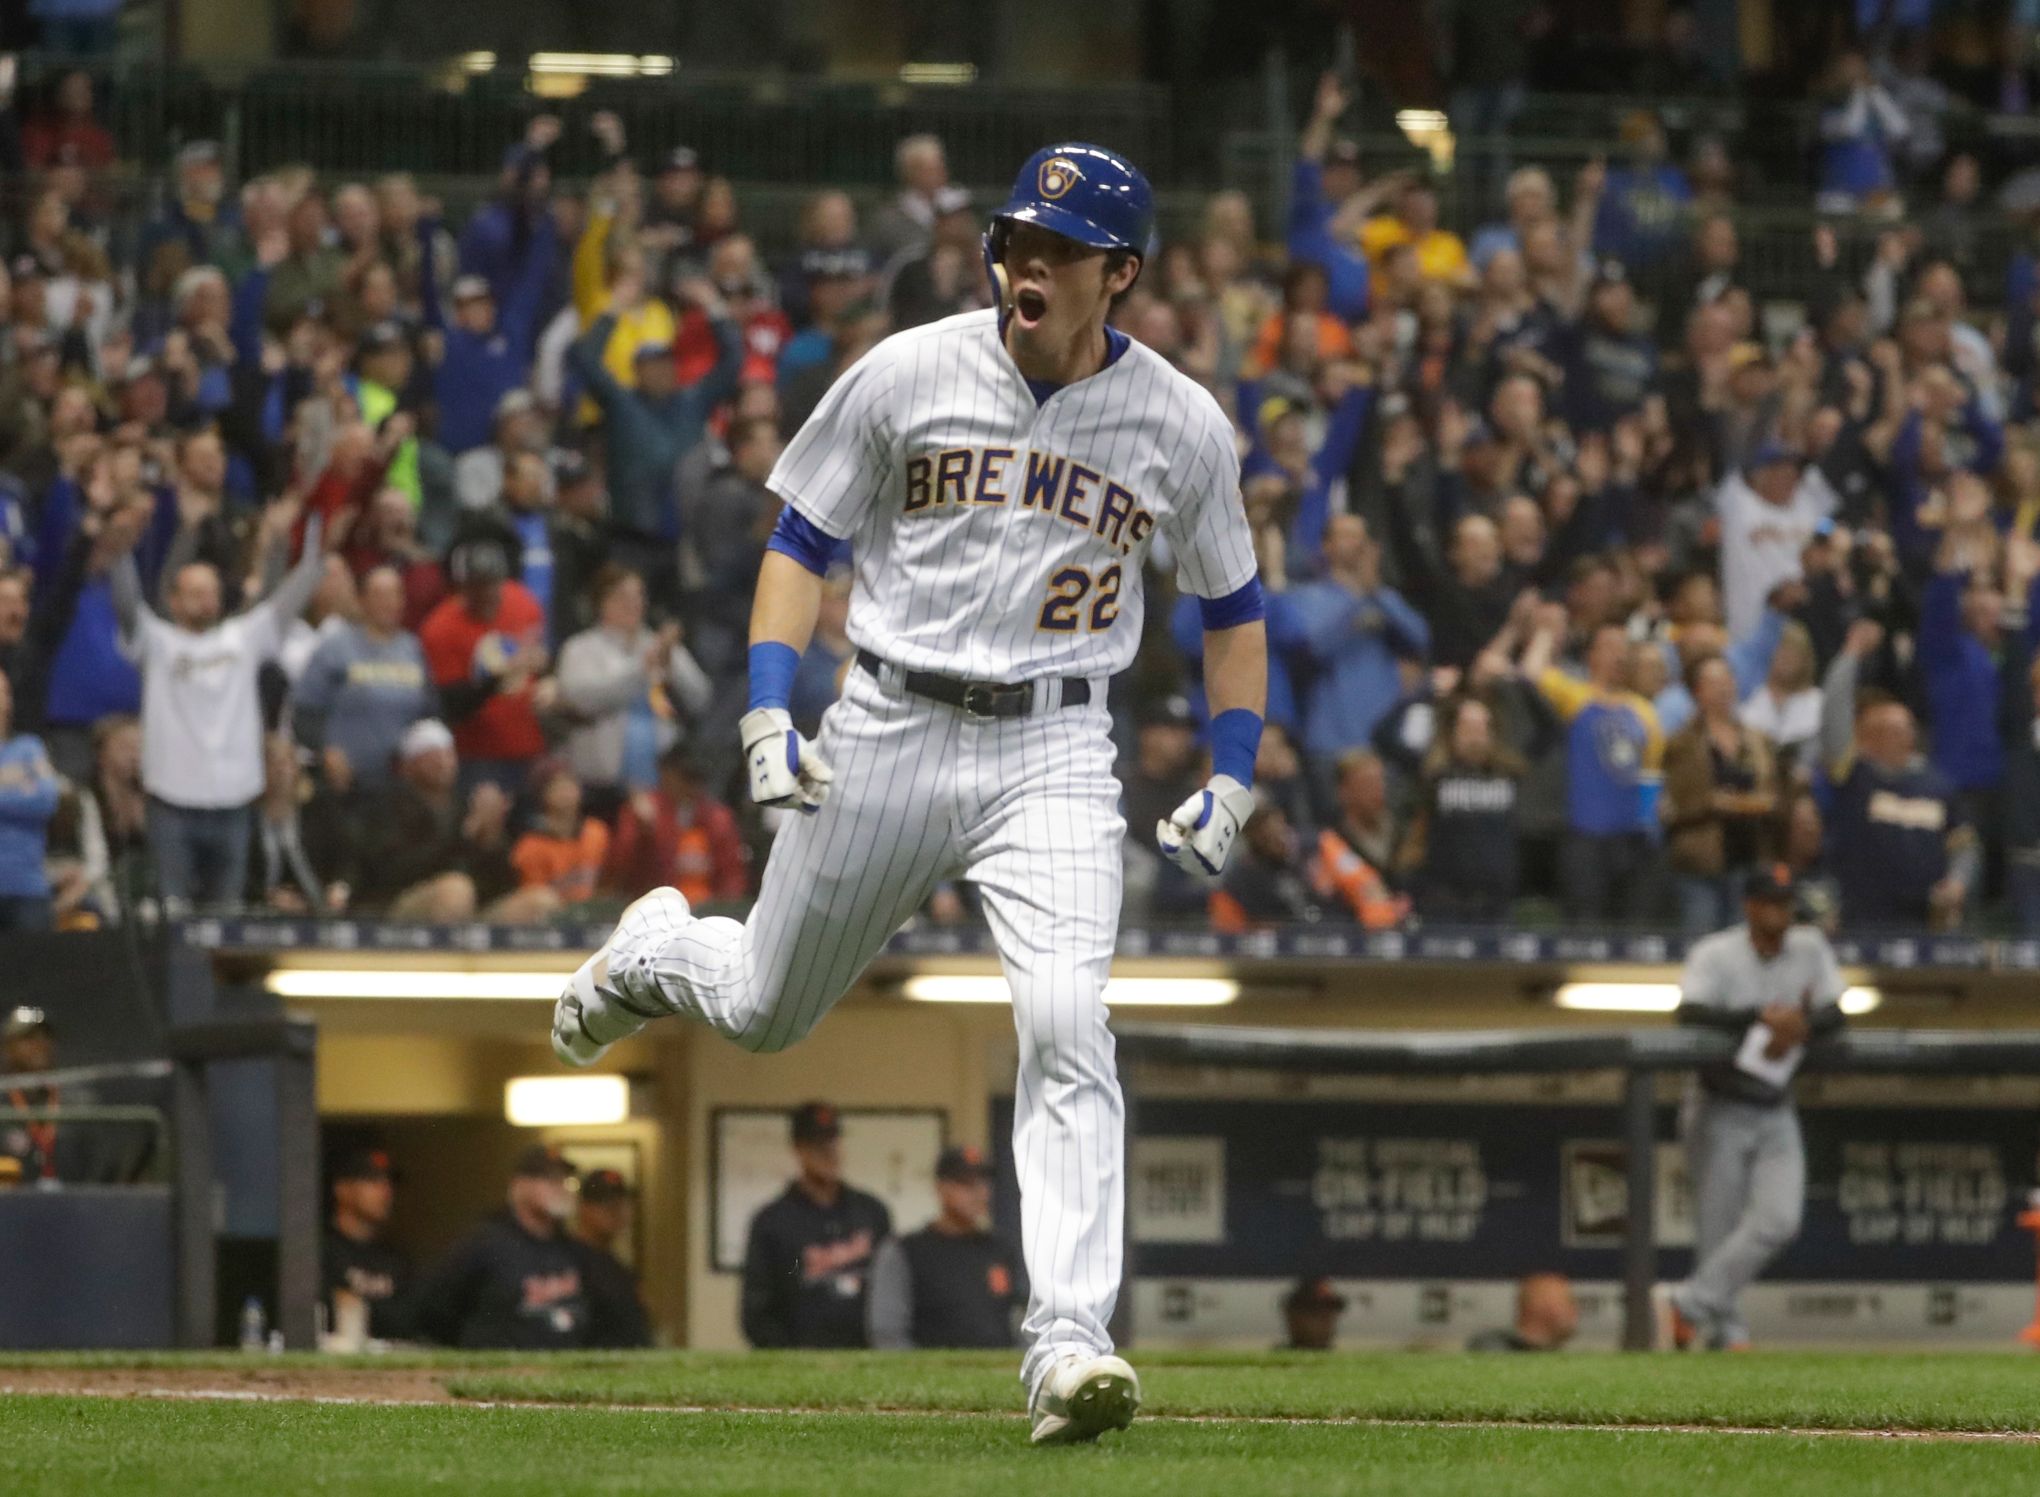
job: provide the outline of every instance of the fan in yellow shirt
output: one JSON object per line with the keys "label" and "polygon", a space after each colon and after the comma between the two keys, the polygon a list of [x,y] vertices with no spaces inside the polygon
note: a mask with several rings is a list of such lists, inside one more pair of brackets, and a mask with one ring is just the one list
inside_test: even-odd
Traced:
{"label": "fan in yellow shirt", "polygon": [[[603,363],[608,372],[625,388],[635,388],[637,351],[646,345],[672,345],[676,334],[675,321],[665,302],[650,296],[631,309],[612,308],[612,288],[626,277],[642,283],[646,274],[646,257],[634,234],[637,215],[634,177],[627,189],[617,182],[615,192],[594,204],[573,256],[572,277],[575,309],[584,330],[607,311],[617,310],[615,329],[604,348]],[[584,397],[578,414],[583,425],[593,424],[600,416],[593,402]]]}
{"label": "fan in yellow shirt", "polygon": [[1395,210],[1366,219],[1358,234],[1359,244],[1374,269],[1379,273],[1389,252],[1404,244],[1414,245],[1423,278],[1459,286],[1470,284],[1474,275],[1463,241],[1456,234],[1438,227],[1438,208],[1435,190],[1422,183],[1412,183],[1402,189]]}

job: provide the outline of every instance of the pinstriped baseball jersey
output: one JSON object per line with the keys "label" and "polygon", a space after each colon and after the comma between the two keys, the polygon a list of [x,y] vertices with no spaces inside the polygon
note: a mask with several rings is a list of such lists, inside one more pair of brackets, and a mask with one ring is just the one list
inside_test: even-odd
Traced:
{"label": "pinstriped baseball jersey", "polygon": [[1256,575],[1251,540],[1239,495],[1237,454],[1229,421],[1208,393],[1138,343],[1101,371],[1038,402],[1000,339],[996,312],[965,313],[887,338],[844,374],[783,453],[768,485],[816,528],[853,544],[855,577],[847,630],[852,642],[906,667],[999,681],[1113,674],[1131,665],[1142,630],[1142,565],[1158,532],[1167,541],[1184,589],[1201,597],[1228,596]]}
{"label": "pinstriped baseball jersey", "polygon": [[[1018,1054],[1012,1151],[1022,1194],[1022,1243],[1031,1282],[1022,1377],[1032,1389],[1061,1357],[1105,1353],[1123,1267],[1124,1117],[1104,999],[1121,903],[1123,833],[1104,695],[1066,706],[1057,691],[1023,717],[985,718],[908,693],[896,673],[853,670],[822,722],[817,748],[834,770],[833,792],[815,814],[792,817],[769,856],[758,900],[746,921],[652,912],[663,927],[609,948],[609,971],[646,1003],[694,1018],[752,1051],[778,1051],[806,1036],[940,880],[961,877],[976,887],[1012,990]],[[985,311],[888,338],[841,378],[786,451],[769,484],[812,525],[856,548],[850,638],[895,665],[995,681],[1107,675],[1131,664],[1141,629],[1141,565],[1156,538],[1166,539],[1187,590],[1211,598],[1235,593],[1255,576],[1229,424],[1210,397],[1140,345],[1038,404]]]}

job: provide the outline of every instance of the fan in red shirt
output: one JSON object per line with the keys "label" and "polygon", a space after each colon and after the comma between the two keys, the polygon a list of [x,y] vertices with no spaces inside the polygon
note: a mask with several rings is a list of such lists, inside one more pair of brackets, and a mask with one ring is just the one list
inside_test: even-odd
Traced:
{"label": "fan in red shirt", "polygon": [[[790,321],[774,302],[771,285],[759,266],[751,239],[735,234],[717,244],[709,262],[709,274],[728,305],[728,314],[743,331],[744,360],[739,373],[739,384],[776,383],[779,352],[794,333]],[[715,334],[705,314],[691,305],[681,313],[673,344],[678,381],[685,388],[705,376],[717,361]]]}
{"label": "fan in red shirt", "polygon": [[448,569],[456,590],[432,610],[419,632],[427,663],[453,731],[462,765],[474,778],[490,780],[514,794],[522,785],[529,766],[546,748],[537,714],[549,704],[552,691],[543,610],[528,589],[509,579],[510,561],[499,542],[485,539],[460,542],[449,554]]}
{"label": "fan in red shirt", "polygon": [[741,900],[750,894],[749,856],[731,809],[707,794],[698,771],[681,749],[668,752],[660,761],[658,790],[634,795],[619,811],[604,879],[610,892],[634,898],[656,887],[672,885],[694,904]]}
{"label": "fan in red shirt", "polygon": [[31,171],[44,171],[56,166],[73,166],[96,172],[113,164],[117,154],[113,134],[94,117],[93,85],[90,75],[80,69],[65,73],[56,87],[53,108],[34,117],[23,129],[21,146],[24,162]]}
{"label": "fan in red shirt", "polygon": [[404,627],[416,633],[448,591],[441,563],[418,541],[417,514],[408,495],[397,488],[381,489],[352,531],[341,553],[358,580],[383,565],[397,570],[405,588]]}
{"label": "fan in red shirt", "polygon": [[303,526],[316,516],[328,535],[351,539],[351,528],[359,524],[381,487],[398,447],[413,434],[416,425],[409,413],[398,412],[385,420],[380,431],[359,420],[346,421],[336,431],[326,466],[305,488],[303,511],[293,543],[301,542]]}

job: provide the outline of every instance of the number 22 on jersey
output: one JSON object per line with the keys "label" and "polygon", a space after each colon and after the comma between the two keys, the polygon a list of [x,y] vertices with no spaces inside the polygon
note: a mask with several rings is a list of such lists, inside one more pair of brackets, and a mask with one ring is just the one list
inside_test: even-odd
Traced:
{"label": "number 22 on jersey", "polygon": [[1050,578],[1038,621],[1040,630],[1054,632],[1074,632],[1083,627],[1094,633],[1109,629],[1118,617],[1122,572],[1121,565],[1112,564],[1094,576],[1087,569],[1077,566],[1063,567]]}

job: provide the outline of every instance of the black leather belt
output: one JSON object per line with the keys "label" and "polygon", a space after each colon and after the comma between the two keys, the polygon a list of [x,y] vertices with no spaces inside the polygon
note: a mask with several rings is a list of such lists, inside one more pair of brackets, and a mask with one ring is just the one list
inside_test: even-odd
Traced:
{"label": "black leather belt", "polygon": [[[908,692],[959,709],[977,718],[1008,718],[1028,715],[1034,707],[1036,682],[1007,684],[971,681],[934,672],[905,670],[900,682]],[[1063,678],[1061,682],[1061,707],[1083,706],[1091,700],[1090,682],[1084,678]],[[857,666],[875,678],[883,679],[884,661],[867,650],[857,651]]]}

